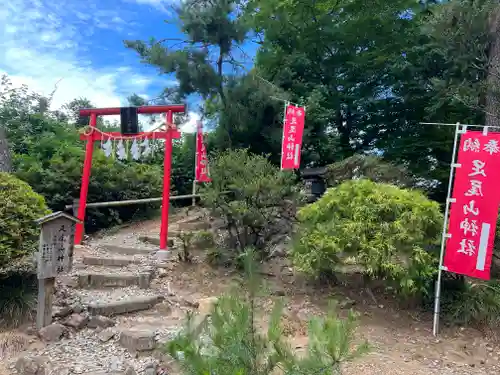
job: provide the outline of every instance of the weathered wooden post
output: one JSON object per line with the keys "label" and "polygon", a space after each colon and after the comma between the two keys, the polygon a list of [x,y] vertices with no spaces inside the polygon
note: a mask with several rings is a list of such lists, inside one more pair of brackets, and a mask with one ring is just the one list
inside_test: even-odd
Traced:
{"label": "weathered wooden post", "polygon": [[75,224],[82,222],[75,217],[63,212],[56,212],[38,219],[37,223],[41,225],[41,229],[37,259],[38,293],[37,320],[37,328],[40,329],[52,323],[52,310],[55,279],[58,274],[71,271],[73,259]]}

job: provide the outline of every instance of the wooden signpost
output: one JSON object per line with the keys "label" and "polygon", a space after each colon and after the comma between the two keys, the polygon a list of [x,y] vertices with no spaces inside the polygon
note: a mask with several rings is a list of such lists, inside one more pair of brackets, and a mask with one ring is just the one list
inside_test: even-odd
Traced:
{"label": "wooden signpost", "polygon": [[74,242],[75,225],[82,222],[75,217],[63,212],[57,212],[43,217],[37,220],[37,224],[41,225],[41,229],[37,259],[37,274],[39,282],[38,291],[37,320],[37,328],[40,329],[52,323],[52,309],[55,281],[56,276],[62,273],[68,272],[72,270]]}

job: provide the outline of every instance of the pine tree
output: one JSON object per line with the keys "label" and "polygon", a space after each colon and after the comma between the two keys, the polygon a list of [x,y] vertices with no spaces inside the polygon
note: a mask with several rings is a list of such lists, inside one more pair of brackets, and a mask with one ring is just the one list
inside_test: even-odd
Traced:
{"label": "pine tree", "polygon": [[343,320],[338,318],[335,313],[331,313],[325,318],[313,318],[309,324],[309,350],[304,356],[299,357],[286,341],[281,327],[282,303],[276,303],[270,316],[267,332],[259,332],[256,327],[256,298],[262,289],[256,270],[253,251],[248,251],[245,256],[245,270],[244,287],[222,296],[212,308],[211,314],[196,324],[193,316],[189,317],[185,329],[172,341],[166,346],[166,351],[179,362],[185,375],[267,375],[274,374],[279,370],[285,375],[341,374],[341,364],[365,353],[369,347],[365,343],[352,349],[353,336],[356,326],[356,319],[354,313],[350,313],[347,319]]}

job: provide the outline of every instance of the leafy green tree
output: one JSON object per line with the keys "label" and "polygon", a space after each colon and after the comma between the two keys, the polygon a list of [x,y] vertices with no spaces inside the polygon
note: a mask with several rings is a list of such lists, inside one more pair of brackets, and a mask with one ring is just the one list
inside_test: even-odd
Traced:
{"label": "leafy green tree", "polygon": [[80,109],[87,108],[95,108],[95,107],[90,100],[86,98],[81,97],[72,100],[68,103],[63,105],[62,109],[62,113],[66,114],[66,119],[63,118],[63,120],[68,120],[76,125],[74,127],[81,128],[89,125],[90,120],[90,116],[80,116]]}
{"label": "leafy green tree", "polygon": [[282,97],[283,93],[278,89],[263,82],[251,73],[245,76],[229,78],[225,89],[229,104],[225,109],[219,103],[212,101],[207,102],[205,108],[206,115],[209,119],[216,120],[218,125],[209,139],[208,149],[223,151],[227,145],[227,133],[225,129],[232,128],[232,145],[236,148],[248,148],[250,152],[261,155],[267,155],[275,165],[279,165],[280,160],[283,120],[283,103],[272,98],[275,97]]}
{"label": "leafy green tree", "polygon": [[[238,1],[230,0],[212,0],[208,1],[188,0],[175,7],[175,19],[179,20],[181,29],[186,38],[180,40],[167,38],[159,40],[152,39],[148,42],[138,40],[125,42],[126,46],[135,50],[145,63],[156,66],[162,74],[174,74],[178,82],[177,93],[181,99],[193,93],[201,95],[203,99],[211,98],[220,102],[225,110],[228,106],[228,102],[225,87],[227,81],[225,69],[231,66],[234,61],[233,49],[244,41],[248,30],[246,24],[240,20]],[[228,145],[232,140],[232,128],[226,129]]]}
{"label": "leafy green tree", "polygon": [[411,36],[415,29],[413,20],[400,15],[415,6],[415,1],[400,0],[391,2],[372,0],[368,4],[364,1],[336,1],[326,0],[311,2],[300,0],[276,0],[268,1],[254,0],[249,2],[248,13],[256,30],[263,35],[262,45],[257,54],[257,70],[264,77],[293,95],[293,100],[307,105],[307,126],[311,133],[306,143],[323,151],[322,145],[328,134],[337,135],[336,149],[330,150],[331,156],[321,151],[319,159],[325,164],[373,147],[376,140],[384,135],[384,121],[390,121],[390,109],[394,100],[390,90],[394,83],[389,73],[392,62],[400,59],[403,51],[415,41]]}
{"label": "leafy green tree", "polygon": [[346,181],[365,178],[377,182],[387,183],[402,187],[414,187],[417,182],[413,176],[402,166],[393,165],[385,161],[380,157],[369,155],[363,155],[357,154],[329,166],[326,175],[327,184],[330,188],[336,186]]}
{"label": "leafy green tree", "polygon": [[372,278],[386,279],[395,285],[396,290],[406,296],[421,296],[430,292],[433,278],[437,271],[438,248],[443,219],[437,203],[429,200],[420,192],[401,189],[392,185],[377,183],[367,180],[348,181],[329,190],[320,200],[301,209],[298,215],[300,223],[296,244],[293,250],[293,261],[299,269],[315,277],[332,276],[349,257],[354,257],[356,263],[364,267],[365,272]]}

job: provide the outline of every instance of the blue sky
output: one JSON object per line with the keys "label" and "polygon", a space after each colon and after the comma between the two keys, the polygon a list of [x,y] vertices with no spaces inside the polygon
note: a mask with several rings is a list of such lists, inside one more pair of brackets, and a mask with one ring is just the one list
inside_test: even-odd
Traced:
{"label": "blue sky", "polygon": [[[125,98],[133,93],[152,98],[166,86],[175,84],[174,77],[160,76],[154,68],[141,63],[134,51],[126,49],[123,45],[123,39],[137,39],[146,40],[153,36],[159,38],[174,38],[182,36],[175,25],[165,23],[165,19],[171,19],[170,11],[173,0],[65,0],[61,1],[47,0],[4,0],[0,10],[0,74],[7,73],[16,85],[25,84],[32,90],[47,95],[58,85],[52,104],[53,110],[76,97],[87,97],[98,107],[118,106],[125,103]],[[189,101],[191,122],[185,129],[190,130],[197,119],[195,99]]]}

